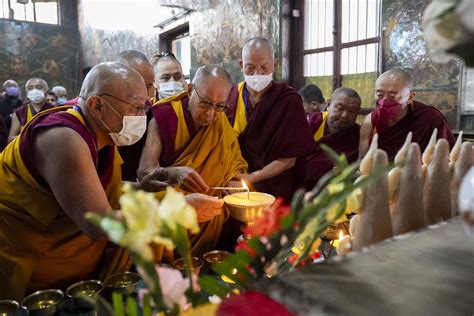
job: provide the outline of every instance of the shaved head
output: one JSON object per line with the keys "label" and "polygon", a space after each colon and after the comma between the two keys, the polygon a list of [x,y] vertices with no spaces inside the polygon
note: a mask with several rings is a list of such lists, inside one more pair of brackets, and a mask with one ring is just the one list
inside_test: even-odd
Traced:
{"label": "shaved head", "polygon": [[350,99],[353,99],[357,101],[360,106],[361,102],[361,98],[359,94],[354,90],[349,88],[343,87],[339,87],[341,88],[338,88],[333,92],[331,100],[335,100],[342,96],[344,96]]}
{"label": "shaved head", "polygon": [[7,80],[2,84],[2,88],[5,89],[8,87],[14,86],[18,87],[19,86],[17,82],[13,80],[9,79]]}
{"label": "shaved head", "polygon": [[125,99],[129,98],[131,99],[138,98],[136,88],[137,84],[141,85],[145,88],[144,80],[138,72],[131,68],[123,64],[116,62],[104,62],[93,67],[89,72],[85,78],[80,93],[80,97],[85,101],[89,96],[93,95],[110,94],[119,97],[121,96]]}
{"label": "shaved head", "polygon": [[35,78],[31,78],[25,83],[25,87],[27,91],[30,90],[28,87],[30,83],[34,82],[34,85],[39,84],[43,86],[44,87],[44,91],[47,91],[49,88],[47,83],[44,79],[40,78],[39,78],[33,77]]}
{"label": "shaved head", "polygon": [[148,91],[149,98],[153,96],[153,82],[154,78],[153,71],[153,67],[146,55],[141,52],[134,50],[126,50],[119,53],[119,57],[118,62],[119,62],[137,71],[143,78]]}
{"label": "shaved head", "polygon": [[126,50],[119,53],[119,57],[118,62],[131,66],[129,65],[133,64],[151,64],[146,56],[146,55],[141,52],[134,50]]}
{"label": "shaved head", "polygon": [[192,82],[194,84],[198,83],[209,78],[220,78],[224,80],[230,84],[231,86],[231,79],[229,73],[222,67],[218,65],[204,65],[206,66],[201,66],[196,72],[195,76]]}
{"label": "shaved head", "polygon": [[385,72],[381,75],[379,77],[377,80],[384,78],[394,78],[399,80],[403,82],[404,86],[409,88],[411,91],[413,88],[414,84],[412,76],[406,71],[400,68],[394,68]]}
{"label": "shaved head", "polygon": [[271,56],[273,59],[274,55],[272,43],[267,39],[262,37],[255,37],[248,39],[244,44],[242,51],[242,56],[248,55],[249,51],[254,50],[254,49],[267,51]]}

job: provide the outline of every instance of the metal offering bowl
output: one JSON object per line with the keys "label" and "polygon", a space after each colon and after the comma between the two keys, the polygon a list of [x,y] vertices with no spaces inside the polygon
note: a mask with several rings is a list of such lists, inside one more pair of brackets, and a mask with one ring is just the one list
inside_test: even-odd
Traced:
{"label": "metal offering bowl", "polygon": [[346,221],[342,223],[334,223],[329,226],[321,235],[321,238],[327,240],[336,240],[339,238],[339,234],[341,230],[346,234],[349,232],[349,221]]}
{"label": "metal offering bowl", "polygon": [[21,305],[27,308],[30,315],[35,316],[47,316],[55,314],[58,309],[60,303],[64,296],[63,291],[55,289],[51,289],[49,290],[37,291],[24,298]]}
{"label": "metal offering bowl", "polygon": [[[192,272],[199,274],[200,270],[204,264],[203,260],[197,257],[192,257],[192,266],[193,264]],[[174,267],[182,272],[184,272],[185,268],[185,263],[184,258],[181,258],[174,261]]]}
{"label": "metal offering bowl", "polygon": [[17,301],[11,300],[0,300],[0,316],[11,316],[15,315],[15,314],[20,307],[19,303]]}
{"label": "metal offering bowl", "polygon": [[90,307],[93,303],[97,301],[99,294],[105,287],[102,281],[96,280],[88,280],[84,281],[78,282],[68,287],[66,291],[66,296],[71,297],[75,305],[79,307]]}
{"label": "metal offering bowl", "polygon": [[269,194],[258,192],[241,192],[228,195],[223,198],[225,203],[228,207],[230,211],[231,216],[235,219],[241,222],[246,223],[250,223],[254,222],[262,216],[264,211],[266,207],[271,205],[275,202],[275,197]]}
{"label": "metal offering bowl", "polygon": [[209,264],[219,263],[224,261],[226,257],[230,256],[231,255],[229,252],[220,250],[215,250],[207,252],[203,255],[203,257],[204,261]]}
{"label": "metal offering bowl", "polygon": [[105,279],[105,285],[108,291],[115,292],[120,292],[127,295],[132,294],[134,291],[138,282],[142,279],[137,273],[129,272],[120,273],[114,274]]}

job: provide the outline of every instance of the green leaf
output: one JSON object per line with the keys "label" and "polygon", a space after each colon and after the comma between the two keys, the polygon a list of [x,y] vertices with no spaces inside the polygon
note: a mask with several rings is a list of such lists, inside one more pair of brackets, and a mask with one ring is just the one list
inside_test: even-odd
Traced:
{"label": "green leaf", "polygon": [[144,295],[143,303],[142,316],[152,316],[152,310],[150,301],[150,297],[149,293],[148,293]]}
{"label": "green leaf", "polygon": [[114,310],[114,315],[117,316],[125,316],[125,314],[124,309],[125,311],[124,305],[123,298],[122,294],[117,292],[113,292],[112,295],[112,299]]}
{"label": "green leaf", "polygon": [[209,275],[204,275],[206,276],[201,276],[198,281],[201,288],[201,289],[210,295],[216,295],[222,298],[229,294],[229,290],[227,286],[221,283],[217,280]]}
{"label": "green leaf", "polygon": [[304,190],[297,190],[293,196],[291,203],[291,209],[293,213],[297,214],[304,204],[304,200],[305,192]]}
{"label": "green leaf", "polygon": [[321,144],[320,147],[321,149],[325,154],[333,163],[339,170],[342,170],[347,167],[347,159],[345,159],[344,155],[340,155],[331,148],[325,144]]}
{"label": "green leaf", "polygon": [[126,301],[127,307],[127,316],[138,316],[138,306],[136,301],[134,297],[129,296]]}

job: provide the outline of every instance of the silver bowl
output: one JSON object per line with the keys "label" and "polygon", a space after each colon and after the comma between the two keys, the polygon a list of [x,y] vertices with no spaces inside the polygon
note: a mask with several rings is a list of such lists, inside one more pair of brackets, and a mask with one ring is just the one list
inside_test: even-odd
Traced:
{"label": "silver bowl", "polygon": [[256,192],[241,192],[228,195],[223,198],[225,203],[230,211],[230,215],[235,219],[241,222],[246,223],[250,223],[254,222],[260,218],[263,214],[265,208],[272,205],[275,201],[275,197],[271,195],[266,193]]}
{"label": "silver bowl", "polygon": [[211,264],[223,262],[225,259],[226,258],[232,254],[228,252],[221,250],[212,250],[214,251],[210,251],[203,254],[203,258],[206,263]]}
{"label": "silver bowl", "polygon": [[52,289],[34,292],[22,300],[21,305],[28,309],[30,316],[47,316],[54,315],[58,309],[60,303],[64,296],[62,290]]}
{"label": "silver bowl", "polygon": [[[198,275],[200,271],[204,264],[203,260],[197,257],[193,257],[191,258],[193,267],[191,270],[193,272]],[[185,273],[185,266],[186,266],[184,258],[181,258],[174,261],[174,267],[179,270],[183,273]]]}
{"label": "silver bowl", "polygon": [[136,273],[132,272],[125,272],[121,273],[114,274],[106,278],[105,282],[106,290],[111,293],[112,292],[119,292],[125,295],[129,295],[134,292],[137,284],[141,279],[140,275]]}
{"label": "silver bowl", "polygon": [[17,301],[11,300],[0,300],[0,316],[14,316],[17,311],[19,310],[20,306],[20,305]]}
{"label": "silver bowl", "polygon": [[97,302],[100,292],[105,288],[104,283],[98,280],[88,280],[84,281],[78,282],[68,287],[66,291],[66,295],[71,298],[75,306],[80,307],[89,307],[93,306],[93,304]]}

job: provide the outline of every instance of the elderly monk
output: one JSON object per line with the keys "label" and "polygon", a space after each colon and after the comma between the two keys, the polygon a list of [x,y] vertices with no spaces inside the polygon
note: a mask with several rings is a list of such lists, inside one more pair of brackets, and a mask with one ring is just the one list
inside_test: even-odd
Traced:
{"label": "elderly monk", "polygon": [[330,147],[339,154],[344,154],[350,163],[356,161],[358,157],[358,150],[360,125],[356,123],[357,116],[359,112],[361,104],[361,98],[357,92],[349,88],[342,87],[337,89],[333,92],[330,104],[327,112],[312,113],[309,118],[310,129],[314,136],[316,143],[311,154],[308,158],[306,163],[305,182],[305,187],[308,191],[313,188],[321,177],[333,168],[334,165],[321,149],[319,145],[324,144]]}
{"label": "elderly monk", "polygon": [[249,173],[239,176],[259,191],[264,192],[290,200],[295,190],[303,184],[305,157],[310,147],[314,142],[305,115],[301,99],[297,92],[285,83],[273,81],[273,75],[277,62],[273,57],[273,49],[271,43],[265,38],[256,37],[246,41],[242,51],[242,58],[240,62],[245,81],[232,88],[229,96],[227,115],[239,140],[243,156],[249,165]]}
{"label": "elderly monk", "polygon": [[378,133],[378,148],[383,150],[387,153],[389,160],[393,161],[394,157],[405,141],[407,134],[411,131],[413,134],[412,141],[418,143],[422,151],[425,149],[435,128],[438,130],[437,137],[447,139],[451,147],[453,146],[455,141],[450,129],[445,118],[441,112],[434,107],[423,104],[414,100],[415,94],[413,90],[413,80],[410,74],[401,69],[393,69],[384,73],[376,80],[375,91],[376,108],[373,112],[366,116],[362,125],[360,134],[359,155],[361,159],[366,153],[369,147],[370,140],[374,133]]}
{"label": "elderly monk", "polygon": [[188,85],[185,80],[181,64],[172,53],[160,53],[152,56],[151,61],[154,71],[154,78],[155,96],[152,100],[153,104],[160,100],[176,96],[187,89]]}
{"label": "elderly monk", "polygon": [[[133,50],[126,50],[119,53],[119,58],[117,61],[137,71],[143,78],[147,89],[149,98],[153,97],[154,91],[153,81],[154,83],[153,67],[146,56],[146,55],[141,52]],[[141,155],[146,138],[146,132],[145,135],[136,143],[130,146],[123,146],[118,149],[123,160],[122,169],[122,180],[135,182],[137,178],[137,172]],[[148,122],[152,116],[150,112],[148,116]],[[150,101],[146,100],[147,104],[151,106]]]}
{"label": "elderly monk", "polygon": [[43,79],[39,78],[31,78],[26,82],[25,86],[27,94],[28,102],[22,106],[17,109],[12,117],[11,125],[9,133],[8,141],[11,142],[20,132],[23,127],[33,116],[42,111],[54,107],[46,101],[46,95],[48,90],[48,86],[47,82]]}
{"label": "elderly monk", "polygon": [[198,217],[201,227],[201,232],[190,237],[193,256],[202,255],[205,251],[213,250],[221,234],[222,227],[228,216],[222,208],[223,202],[216,198],[221,196],[222,191],[210,190],[209,186],[226,186],[233,180],[235,176],[246,171],[247,165],[241,155],[238,141],[224,113],[227,99],[231,86],[229,74],[222,67],[215,65],[206,65],[198,69],[188,91],[171,98],[164,99],[152,107],[154,119],[149,123],[146,143],[140,163],[139,176],[144,178],[143,183],[150,174],[157,175],[154,182],[158,187],[160,179],[163,186],[169,184],[176,185],[185,192],[204,192],[215,197],[209,197],[210,201],[214,201],[214,205],[209,205],[208,212],[198,212]]}
{"label": "elderly monk", "polygon": [[120,158],[116,146],[129,145],[139,140],[146,129],[147,93],[144,81],[140,74],[127,66],[117,63],[102,63],[92,68],[86,77],[81,89],[79,105],[72,107],[56,107],[40,113],[27,123],[19,136],[8,145],[0,156],[0,257],[0,297],[19,299],[29,292],[49,288],[64,288],[77,281],[99,277],[99,269],[108,268],[109,272],[122,271],[127,268],[128,258],[113,261],[115,266],[100,266],[107,241],[84,217],[85,212],[96,212],[104,215],[108,212],[119,207],[118,202],[121,185]]}

